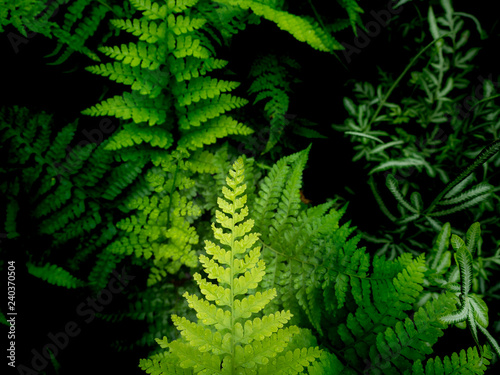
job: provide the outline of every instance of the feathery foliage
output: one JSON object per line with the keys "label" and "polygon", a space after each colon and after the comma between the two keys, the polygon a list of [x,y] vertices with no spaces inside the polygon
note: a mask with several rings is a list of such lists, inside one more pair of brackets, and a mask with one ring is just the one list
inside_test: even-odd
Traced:
{"label": "feathery foliage", "polygon": [[[123,190],[137,182],[144,163],[139,160],[120,164],[117,168],[109,152],[103,150],[104,142],[98,146],[85,140],[74,146],[77,122],[66,125],[57,133],[53,131],[54,124],[51,116],[45,113],[30,113],[29,109],[16,107],[8,108],[0,109],[0,127],[1,151],[5,156],[4,168],[0,170],[1,177],[2,206],[6,208],[5,225],[8,241],[5,248],[14,248],[24,242],[29,243],[36,236],[42,236],[48,240],[40,243],[40,247],[29,252],[32,273],[58,285],[83,285],[70,274],[75,274],[80,281],[89,277],[89,283],[98,282],[92,277],[91,253],[97,255],[117,233],[114,223],[119,212],[111,209],[123,199]],[[76,251],[66,259],[67,264],[51,264],[46,260],[71,243]],[[101,287],[106,284],[108,275],[114,267],[112,263],[108,263],[109,273],[99,271],[98,283]],[[86,239],[75,243],[75,239]],[[55,272],[52,279],[51,270]]]}
{"label": "feathery foliage", "polygon": [[280,29],[288,32],[298,40],[309,44],[312,48],[325,52],[333,52],[333,50],[343,49],[342,45],[331,35],[327,32],[314,20],[308,17],[300,17],[282,10],[260,2],[248,0],[236,1],[238,0],[217,0],[218,3],[227,4],[241,7],[243,9],[251,9],[256,15],[275,23]]}
{"label": "feathery foliage", "polygon": [[[270,54],[255,60],[249,74],[253,81],[248,90],[248,94],[255,94],[254,104],[263,100],[267,101],[264,107],[265,118],[269,120],[269,137],[263,153],[273,150],[285,131],[285,127],[290,123],[289,118],[296,117],[288,114],[292,83],[298,82],[293,73],[300,68],[295,60],[282,56],[280,57]],[[296,123],[292,123],[293,132],[302,136],[309,138],[326,138],[316,131],[306,127],[316,124],[305,124],[305,126],[293,126]]]}
{"label": "feathery foliage", "polygon": [[198,322],[193,322],[173,314],[172,320],[181,333],[182,338],[170,342],[165,338],[157,342],[169,351],[158,359],[141,360],[141,368],[149,373],[153,371],[162,371],[166,373],[176,373],[182,369],[192,368],[195,373],[228,374],[244,373],[265,374],[285,373],[292,374],[302,372],[303,368],[320,356],[321,352],[317,347],[287,350],[288,343],[301,331],[295,326],[283,327],[292,317],[289,311],[279,311],[249,320],[252,315],[260,312],[276,294],[276,289],[268,289],[264,292],[250,293],[258,286],[266,272],[265,262],[260,259],[260,247],[255,245],[259,235],[251,231],[254,224],[252,219],[244,220],[248,213],[246,202],[243,159],[239,158],[233,165],[226,180],[227,185],[222,190],[224,197],[218,200],[219,208],[223,211],[216,210],[217,221],[221,226],[211,225],[215,236],[222,246],[227,246],[228,250],[207,240],[204,248],[210,257],[201,254],[200,258],[209,279],[217,280],[217,284],[211,282],[197,273],[193,276],[205,298],[200,299],[196,295],[184,294],[190,307],[196,310]]}
{"label": "feathery foliage", "polygon": [[[100,61],[99,56],[88,45],[88,40],[92,37],[103,22],[109,10],[116,14],[125,15],[125,9],[116,5],[112,6],[102,3],[96,3],[89,0],[78,0],[74,1],[64,0],[59,0],[48,3],[40,0],[25,0],[21,2],[13,2],[1,1],[2,12],[0,16],[0,31],[3,31],[3,26],[12,24],[22,35],[11,32],[7,36],[15,50],[19,52],[19,45],[28,43],[28,33],[39,33],[49,38],[55,37],[58,43],[54,51],[45,57],[50,57],[60,54],[51,65],[58,65],[67,60],[74,52],[78,52],[95,61]],[[57,23],[54,16],[62,9],[66,10],[62,24]],[[106,40],[110,35],[105,33],[102,40]],[[65,4],[72,2],[69,6]]]}
{"label": "feathery foliage", "polygon": [[111,20],[114,26],[138,37],[139,42],[110,47],[99,47],[100,51],[117,62],[88,67],[90,72],[108,77],[117,82],[131,86],[132,91],[105,100],[81,113],[93,116],[111,115],[129,121],[113,136],[107,148],[111,150],[118,150],[128,158],[134,157],[142,143],[150,145],[149,154],[157,166],[168,153],[164,151],[175,145],[180,150],[194,150],[213,143],[218,139],[233,134],[247,135],[253,133],[251,129],[224,113],[228,111],[245,105],[248,101],[230,94],[240,83],[205,76],[210,71],[223,68],[228,62],[215,58],[212,44],[201,31],[207,20],[199,17],[191,9],[196,2],[179,2],[175,6],[147,1],[133,0],[132,5],[143,14],[139,19]]}

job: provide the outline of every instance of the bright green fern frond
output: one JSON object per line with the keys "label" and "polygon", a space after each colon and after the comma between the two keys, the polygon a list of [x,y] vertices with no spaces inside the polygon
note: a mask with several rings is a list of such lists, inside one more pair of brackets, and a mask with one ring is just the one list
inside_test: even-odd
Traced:
{"label": "bright green fern frond", "polygon": [[115,116],[126,120],[131,119],[136,123],[147,122],[150,126],[166,122],[168,103],[163,95],[153,99],[148,98],[135,93],[124,92],[122,96],[115,96],[104,101],[86,110],[81,113],[92,116]]}
{"label": "bright green fern frond", "polygon": [[343,49],[342,45],[331,36],[324,31],[313,19],[297,16],[281,10],[274,9],[269,6],[256,1],[245,0],[241,1],[231,0],[217,0],[218,3],[234,5],[239,6],[243,9],[251,9],[257,15],[277,24],[280,29],[287,31],[299,41],[308,43],[312,47],[318,50],[326,52],[333,52],[333,50],[339,50]]}
{"label": "bright green fern frond", "polygon": [[[133,255],[153,262],[149,263],[151,270],[147,285],[153,285],[163,279],[168,273],[172,274],[177,272],[181,266],[196,267],[197,263],[197,257],[193,245],[198,244],[198,236],[195,229],[191,225],[193,220],[201,215],[201,209],[193,202],[190,190],[194,183],[189,177],[190,173],[185,165],[178,169],[174,166],[173,170],[166,171],[158,167],[147,171],[146,180],[155,192],[150,196],[143,196],[128,200],[126,210],[133,211],[131,215],[118,222],[117,227],[128,234],[121,236],[108,246],[107,251],[116,254]],[[172,170],[172,157],[170,157],[169,166]]]}
{"label": "bright green fern frond", "polygon": [[204,75],[213,70],[224,68],[228,62],[224,60],[209,58],[202,60],[193,57],[179,58],[178,59],[170,55],[167,61],[171,73],[176,79],[179,82]]}
{"label": "bright green fern frond", "polygon": [[194,18],[187,16],[180,15],[176,16],[171,14],[167,17],[168,29],[177,35],[185,34],[186,33],[191,32],[200,28],[205,24],[206,20],[202,18]]}
{"label": "bright green fern frond", "polygon": [[180,147],[192,150],[203,147],[205,145],[211,144],[216,142],[218,137],[219,139],[231,134],[248,135],[253,133],[252,129],[228,116],[220,116],[212,120],[209,120],[200,127],[185,133],[179,144]]}
{"label": "bright green fern frond", "polygon": [[121,149],[125,147],[131,147],[146,142],[153,146],[162,148],[163,149],[168,149],[173,143],[172,134],[162,127],[151,127],[146,125],[129,123],[123,125],[121,131],[111,137],[109,142],[105,147],[106,150],[114,150]]}
{"label": "bright green fern frond", "polygon": [[131,66],[132,67],[139,66],[146,69],[153,70],[158,69],[165,53],[165,51],[156,47],[156,45],[143,42],[123,44],[119,47],[118,46],[110,47],[104,46],[99,48],[99,50],[108,56]]}
{"label": "bright green fern frond", "polygon": [[[220,116],[228,111],[245,105],[247,100],[229,95],[240,83],[205,76],[210,71],[223,68],[228,62],[214,58],[215,50],[203,30],[207,30],[206,19],[192,8],[198,1],[170,1],[165,4],[144,0],[133,0],[132,5],[141,12],[140,18],[113,20],[112,25],[139,38],[136,43],[100,47],[100,51],[118,61],[87,68],[91,72],[131,86],[133,92],[109,98],[81,113],[93,116],[115,116],[124,120],[132,119],[135,125],[125,125],[113,135],[107,149],[119,150],[122,161],[135,159],[145,147],[154,147],[148,150],[154,163],[158,164],[166,155],[164,151],[174,145],[186,151],[196,149],[232,134],[246,135],[251,133],[251,129],[227,116]],[[142,123],[155,126],[154,130],[145,128]],[[181,132],[174,132],[177,125]]]}
{"label": "bright green fern frond", "polygon": [[112,25],[128,32],[135,36],[139,36],[139,40],[143,40],[149,43],[154,43],[161,39],[165,38],[166,34],[166,23],[161,23],[159,24],[143,19],[142,20],[136,19],[131,20],[129,19],[124,20],[116,19],[110,21]]}
{"label": "bright green fern frond", "polygon": [[212,99],[221,95],[221,93],[230,91],[241,85],[237,82],[226,81],[214,79],[210,77],[200,77],[198,78],[193,78],[188,81],[187,87],[180,85],[176,85],[176,91],[177,101],[180,106],[186,106],[198,102],[202,99]]}
{"label": "bright green fern frond", "polygon": [[175,13],[179,13],[191,7],[196,4],[199,0],[171,0],[166,4],[160,6],[157,2],[153,2],[150,0],[131,0],[131,2],[135,8],[142,11],[145,16],[152,20],[160,19],[164,19],[168,14]]}
{"label": "bright green fern frond", "polygon": [[[286,368],[286,373],[297,374],[321,355],[321,351],[316,347],[286,350],[287,346],[299,330],[296,326],[283,328],[293,315],[288,310],[265,315],[260,318],[249,319],[251,315],[260,311],[277,294],[273,288],[261,293],[248,293],[257,287],[265,273],[265,263],[260,257],[260,247],[255,245],[260,234],[251,232],[254,225],[253,219],[245,219],[248,215],[246,190],[243,159],[239,158],[233,165],[226,180],[227,186],[223,187],[223,198],[217,199],[220,210],[216,210],[216,220],[219,225],[212,224],[214,235],[221,245],[217,245],[211,241],[205,240],[207,256],[202,255],[200,259],[210,279],[216,279],[218,283],[214,284],[197,273],[193,276],[205,298],[200,299],[195,295],[187,293],[185,295],[190,307],[196,309],[198,322],[193,322],[183,317],[172,315],[172,320],[181,333],[181,339],[169,343],[166,339],[157,340],[160,345],[170,350],[159,362],[171,367],[173,357],[177,360],[178,370],[192,368],[194,372],[201,372],[215,374],[235,374],[252,367],[260,374],[274,374],[280,369]],[[142,362],[143,368],[157,367],[154,362]]]}
{"label": "bright green fern frond", "polygon": [[[198,103],[194,103],[187,107],[183,107],[179,108],[179,115],[181,116],[179,120],[179,127],[184,130],[188,130],[192,127],[197,127],[210,120],[222,115],[225,112],[235,108],[240,108],[249,102],[245,99],[226,94],[221,94],[218,98],[203,100]],[[231,119],[230,123],[232,123],[236,120]]]}
{"label": "bright green fern frond", "polygon": [[117,62],[112,64],[110,63],[87,67],[86,69],[92,73],[104,76],[119,83],[130,85],[133,91],[138,91],[142,95],[146,95],[150,98],[154,98],[160,95],[162,89],[167,85],[168,79],[168,74],[165,74],[159,70],[154,70],[154,71],[143,69],[138,66],[133,67],[128,65]]}

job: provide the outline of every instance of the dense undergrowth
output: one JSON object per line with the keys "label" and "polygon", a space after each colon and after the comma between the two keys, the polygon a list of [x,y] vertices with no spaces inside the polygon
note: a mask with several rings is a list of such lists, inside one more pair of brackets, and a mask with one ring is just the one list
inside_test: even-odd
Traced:
{"label": "dense undergrowth", "polygon": [[[17,62],[41,38],[55,48],[45,60],[44,84],[33,84],[22,100],[13,95],[0,109],[0,171],[1,269],[9,300],[0,308],[3,327],[13,334],[14,356],[1,366],[20,374],[67,374],[112,371],[142,374],[480,374],[494,372],[498,365],[498,316],[500,248],[499,225],[500,107],[496,72],[475,63],[496,38],[493,26],[452,0],[388,2],[374,5],[355,0],[341,0],[327,8],[324,3],[279,0],[55,1],[2,2],[0,29]],[[324,103],[327,113],[318,113],[317,103]],[[6,277],[15,268],[15,279]]]}

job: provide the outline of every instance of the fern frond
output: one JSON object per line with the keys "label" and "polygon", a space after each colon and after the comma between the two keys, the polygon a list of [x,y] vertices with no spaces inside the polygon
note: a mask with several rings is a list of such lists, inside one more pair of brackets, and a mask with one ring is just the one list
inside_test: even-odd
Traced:
{"label": "fern frond", "polygon": [[487,183],[479,183],[465,192],[464,192],[459,195],[452,198],[446,199],[441,200],[437,205],[449,205],[458,204],[474,198],[481,195],[487,195],[493,190],[493,186]]}
{"label": "fern frond", "polygon": [[[110,98],[81,112],[87,115],[96,116],[111,115],[125,120],[132,119],[135,125],[127,124],[115,134],[108,145],[108,149],[119,150],[122,161],[134,159],[141,153],[137,145],[144,144],[154,147],[149,154],[156,165],[167,155],[163,151],[176,144],[183,150],[194,150],[204,145],[213,143],[219,138],[234,134],[246,135],[252,132],[249,128],[222,114],[229,110],[241,107],[248,102],[244,99],[227,94],[237,87],[240,83],[207,77],[207,72],[224,67],[228,62],[213,58],[215,51],[207,37],[199,29],[206,29],[206,18],[198,17],[201,13],[190,10],[198,1],[175,1],[164,4],[143,0],[133,0],[132,5],[143,13],[140,19],[112,20],[113,25],[138,37],[139,42],[99,48],[101,52],[118,61],[88,68],[92,73],[107,76],[111,79],[131,86],[132,92]],[[156,129],[147,129],[140,123],[146,123]],[[174,132],[177,125],[182,132]],[[191,126],[200,128],[190,130]],[[180,138],[175,140],[174,134]]]}
{"label": "fern frond", "polygon": [[336,49],[343,49],[342,45],[331,36],[324,31],[314,20],[304,17],[300,17],[281,10],[274,9],[267,5],[254,1],[246,0],[242,1],[230,0],[217,0],[218,3],[222,3],[239,6],[243,9],[251,9],[257,15],[277,24],[279,28],[288,32],[301,42],[305,42],[315,49],[326,52],[331,52]]}
{"label": "fern frond", "polygon": [[122,44],[120,47],[116,46],[112,47],[103,46],[98,49],[106,55],[132,67],[139,66],[144,69],[154,70],[158,69],[165,53],[165,51],[153,44],[146,43],[141,41],[137,43]]}
{"label": "fern frond", "polygon": [[425,355],[432,353],[432,347],[443,334],[442,330],[447,326],[440,322],[438,317],[449,305],[449,300],[444,298],[440,298],[429,302],[417,310],[412,319],[407,318],[403,321],[397,322],[394,328],[388,328],[383,332],[378,333],[376,340],[376,345],[372,346],[369,353],[370,361],[369,367],[364,370],[370,369],[370,372],[384,371],[386,373],[394,373],[404,371],[412,366],[412,361],[416,361],[425,359]]}
{"label": "fern frond", "polygon": [[176,35],[180,35],[197,30],[203,26],[206,22],[206,20],[202,18],[193,18],[188,16],[178,15],[177,17],[171,14],[167,18],[167,23],[168,29]]}
{"label": "fern frond", "polygon": [[138,66],[132,66],[116,62],[112,64],[110,63],[87,67],[86,70],[92,73],[101,75],[119,83],[130,85],[133,91],[138,91],[141,95],[145,95],[150,98],[154,98],[160,95],[161,91],[167,84],[169,76],[158,69],[153,71],[143,69]]}
{"label": "fern frond", "polygon": [[[232,96],[228,94],[221,94],[219,97],[202,101],[191,105],[191,106],[179,109],[179,115],[181,116],[179,120],[179,127],[184,130],[188,130],[192,127],[197,127],[201,125],[205,122],[212,119],[216,119],[227,111],[244,106],[248,101],[242,98]],[[230,118],[230,123],[234,123],[236,121]]]}
{"label": "fern frond", "polygon": [[[1,148],[16,156],[7,160],[5,171],[0,171],[2,175],[6,172],[11,176],[7,179],[1,178],[2,182],[10,180],[8,184],[0,183],[0,190],[5,196],[7,210],[6,227],[8,236],[13,237],[19,230],[16,206],[7,202],[14,198],[23,205],[23,209],[31,214],[24,217],[28,222],[29,231],[21,235],[31,241],[30,236],[44,235],[50,241],[44,249],[30,252],[33,271],[45,275],[53,270],[55,276],[61,277],[61,286],[67,278],[62,271],[70,272],[82,280],[93,270],[79,266],[84,261],[91,265],[90,255],[100,252],[104,247],[116,234],[114,223],[117,212],[113,207],[119,206],[123,197],[116,197],[124,190],[130,190],[132,197],[141,186],[138,176],[142,170],[137,163],[125,163],[112,165],[113,157],[103,149],[104,143],[97,148],[95,143],[84,142],[70,148],[77,126],[76,122],[61,127],[60,132],[52,134],[50,129],[54,127],[51,116],[44,114],[34,114],[25,109],[13,107],[0,109],[0,128]],[[80,239],[72,245],[76,249],[65,263],[51,266],[51,252],[76,239]],[[112,207],[104,197],[108,186],[115,203]],[[100,274],[105,286],[107,274]],[[48,264],[48,266],[34,266],[39,264]],[[68,281],[69,285],[75,285],[75,282]]]}
{"label": "fern frond", "polygon": [[167,25],[163,23],[158,24],[144,19],[141,20],[137,19],[130,20],[130,19],[123,20],[119,19],[114,19],[110,21],[112,25],[128,32],[135,36],[138,36],[140,41],[145,41],[148,43],[154,43],[165,38],[166,34]]}
{"label": "fern frond", "polygon": [[177,101],[180,106],[186,106],[198,102],[202,99],[212,99],[220,96],[221,93],[231,91],[240,85],[239,82],[234,82],[214,79],[210,77],[201,77],[197,78],[193,78],[187,82],[187,86],[181,85],[177,85],[175,89],[176,91]]}
{"label": "fern frond", "polygon": [[117,227],[128,234],[121,236],[108,246],[107,251],[115,254],[132,255],[145,259],[152,259],[151,270],[147,285],[153,285],[161,280],[169,273],[176,273],[183,264],[189,267],[195,267],[197,263],[196,254],[192,246],[198,243],[198,236],[195,230],[191,225],[192,219],[196,218],[201,215],[201,210],[190,198],[188,189],[195,183],[188,178],[189,174],[185,165],[181,171],[173,171],[173,175],[159,168],[150,169],[146,175],[146,180],[156,192],[150,196],[144,196],[128,200],[126,209],[133,212],[130,216],[123,219],[117,223]]}
{"label": "fern frond", "polygon": [[53,264],[47,263],[42,266],[37,266],[30,262],[27,262],[27,268],[29,273],[34,276],[42,279],[46,281],[51,284],[62,286],[69,289],[80,287],[84,285],[82,281],[70,274],[69,272],[58,266]]}
{"label": "fern frond", "polygon": [[[410,254],[399,258],[397,263],[392,265],[384,260],[378,261],[376,256],[374,260],[374,271],[371,276],[359,279],[355,278],[351,279],[353,297],[358,307],[354,313],[349,313],[346,323],[340,324],[337,330],[341,340],[340,346],[345,346],[345,357],[350,365],[355,368],[363,368],[365,359],[371,357],[375,367],[379,365],[381,361],[385,360],[385,354],[372,351],[376,348],[380,351],[379,340],[385,340],[383,335],[393,331],[399,332],[404,326],[397,327],[404,321],[408,322],[405,311],[412,309],[413,305],[421,294],[425,268],[425,260],[422,256],[412,261]],[[439,305],[429,308],[433,315],[431,319],[439,324],[438,317],[455,302],[448,296],[434,303]],[[395,270],[400,270],[404,268],[390,281]],[[432,328],[435,323],[428,323]],[[438,312],[433,311],[437,308]],[[398,262],[399,266],[395,268]]]}
{"label": "fern frond", "polygon": [[16,225],[17,214],[19,210],[19,205],[17,201],[10,198],[7,203],[6,214],[6,219],[5,223],[4,228],[6,232],[7,238],[14,238],[19,237],[20,234],[17,231],[17,223]]}
{"label": "fern frond", "polygon": [[[58,52],[64,44],[67,49],[53,62],[48,65],[58,65],[65,61],[76,51],[86,55],[94,61],[101,61],[96,53],[83,44],[96,33],[97,29],[107,14],[110,8],[101,4],[93,6],[89,13],[89,16],[83,18],[81,22],[74,27],[75,21],[82,15],[79,5],[90,5],[91,1],[87,0],[81,0],[73,3],[73,7],[68,7],[68,11],[65,15],[65,23],[62,28],[53,30],[52,33],[58,37],[60,42],[59,46],[50,54],[47,57],[54,55]],[[73,28],[73,35],[70,34]]]}
{"label": "fern frond", "polygon": [[97,259],[93,268],[88,277],[88,282],[93,288],[95,290],[99,291],[105,288],[109,280],[109,276],[119,263],[123,260],[125,256],[121,254],[115,254],[105,249],[96,256]]}
{"label": "fern frond", "polygon": [[362,24],[360,14],[364,13],[363,9],[358,5],[357,0],[340,0],[340,2],[343,7],[346,11],[348,15],[349,18],[349,22],[352,28],[355,35],[357,36],[357,25],[361,25]]}
{"label": "fern frond", "polygon": [[271,169],[268,176],[264,178],[260,186],[259,196],[253,205],[253,216],[262,235],[264,247],[263,256],[272,272],[266,274],[263,281],[262,290],[279,286],[277,298],[269,304],[269,309],[283,306],[305,315],[297,320],[307,319],[318,332],[323,333],[322,322],[327,314],[333,314],[343,306],[352,281],[366,276],[369,266],[369,259],[363,248],[358,249],[359,235],[347,240],[353,229],[347,224],[339,228],[339,220],[345,211],[345,207],[339,211],[332,209],[333,201],[302,211],[300,207],[300,197],[301,177],[309,149],[280,159]]}
{"label": "fern frond", "polygon": [[408,375],[426,375],[441,374],[445,375],[458,374],[475,374],[480,375],[484,374],[490,362],[492,355],[487,346],[481,347],[481,356],[478,352],[477,348],[475,347],[468,348],[466,352],[463,348],[459,353],[453,353],[451,357],[446,356],[442,359],[438,357],[431,358],[425,363],[425,369],[422,360],[418,359],[412,366],[411,370],[408,370],[403,374]]}
{"label": "fern frond", "polygon": [[121,131],[111,137],[105,148],[107,150],[117,150],[138,145],[144,142],[148,143],[155,147],[158,147],[162,149],[168,149],[173,143],[172,133],[161,127],[152,127],[150,126],[132,123],[125,123],[122,128]]}
{"label": "fern frond", "polygon": [[169,56],[167,61],[171,74],[175,77],[178,82],[185,81],[202,76],[213,70],[224,68],[228,62],[224,60],[209,58],[201,60],[193,57],[180,58],[176,58],[173,56]]}
{"label": "fern frond", "polygon": [[248,24],[255,24],[259,22],[259,18],[254,14],[235,5],[212,2],[199,2],[196,7],[199,12],[208,20],[208,24],[213,25],[217,33],[207,28],[214,40],[221,44],[219,33],[220,33],[226,45],[229,46],[232,37],[240,31],[244,30]]}
{"label": "fern frond", "polygon": [[341,375],[345,367],[344,367],[343,363],[332,353],[328,353],[327,351],[323,351],[321,355],[318,360],[311,365],[308,370],[310,375]]}
{"label": "fern frond", "polygon": [[[50,18],[61,9],[61,4],[68,1],[58,1],[47,4],[42,1],[34,1],[28,0],[14,3],[2,2],[0,17],[0,30],[3,30],[2,26],[12,24],[24,37],[28,36],[27,31],[41,34],[50,39],[57,38],[57,46],[53,52],[45,57],[51,57],[63,50],[59,57],[48,65],[55,65],[60,64],[66,60],[76,51],[81,53],[95,61],[101,61],[96,53],[84,44],[94,35],[110,8],[102,4],[95,4],[88,0],[78,0],[71,3],[65,10],[62,26]],[[17,53],[18,47],[13,45]]]}
{"label": "fern frond", "polygon": [[289,58],[279,58],[274,55],[267,55],[254,62],[250,71],[250,76],[254,79],[252,84],[247,91],[252,94],[257,94],[254,101],[254,104],[263,99],[269,99],[264,108],[266,114],[266,118],[270,119],[270,137],[266,145],[264,153],[269,151],[278,142],[287,122],[285,115],[287,114],[289,105],[290,81],[294,80],[292,75],[285,67],[286,65],[296,69],[300,67],[295,61]]}
{"label": "fern frond", "polygon": [[447,196],[450,191],[462,182],[480,166],[500,150],[500,140],[498,140],[493,142],[482,150],[480,153],[469,166],[462,171],[455,179],[446,186],[434,200],[431,204],[427,209],[426,212],[431,213],[436,205],[440,202],[442,198]]}
{"label": "fern frond", "polygon": [[409,211],[417,215],[418,211],[418,210],[410,205],[410,204],[406,202],[399,190],[398,185],[398,183],[396,179],[393,175],[389,174],[386,180],[386,184],[388,188],[400,204]]}
{"label": "fern frond", "polygon": [[81,113],[92,116],[115,116],[126,120],[131,119],[137,124],[143,122],[147,122],[150,126],[166,122],[168,104],[163,96],[159,96],[153,99],[141,96],[135,92],[132,93],[124,92],[122,96],[118,95],[103,101],[88,109],[82,111]]}
{"label": "fern frond", "polygon": [[[287,373],[294,374],[298,373],[320,356],[321,351],[314,347],[284,351],[292,338],[300,330],[295,326],[283,328],[293,315],[288,311],[283,311],[250,320],[251,315],[261,310],[274,296],[276,291],[271,289],[263,293],[249,294],[250,290],[255,290],[265,274],[265,262],[260,259],[260,247],[255,245],[260,234],[250,232],[254,224],[253,219],[245,219],[248,214],[246,190],[243,159],[239,158],[233,165],[226,180],[227,186],[222,187],[224,198],[217,199],[220,210],[216,211],[216,220],[221,227],[211,224],[215,237],[221,245],[205,240],[206,253],[213,257],[201,256],[200,260],[207,272],[208,278],[218,280],[217,284],[212,283],[197,273],[193,276],[205,298],[200,299],[196,296],[188,293],[184,295],[190,307],[196,309],[198,322],[193,322],[185,318],[173,315],[172,320],[181,333],[182,338],[169,343],[165,339],[157,341],[161,346],[171,350],[159,362],[168,364],[172,363],[170,358],[176,358],[180,369],[192,368],[194,372],[225,373],[234,373],[249,367],[256,367],[257,373],[277,373],[278,368],[286,367]],[[155,366],[151,361],[142,365],[148,369]]]}
{"label": "fern frond", "polygon": [[218,137],[219,139],[231,134],[248,135],[253,133],[252,129],[228,116],[219,116],[212,120],[207,121],[201,127],[192,129],[191,131],[187,132],[179,142],[180,147],[193,150],[216,142]]}
{"label": "fern frond", "polygon": [[300,203],[300,196],[298,193],[302,185],[302,173],[305,166],[308,154],[311,146],[309,146],[306,150],[302,151],[298,157],[285,185],[277,211],[275,218],[272,222],[269,235],[271,240],[276,239],[281,236],[281,233],[289,226],[293,225],[296,217],[299,211]]}

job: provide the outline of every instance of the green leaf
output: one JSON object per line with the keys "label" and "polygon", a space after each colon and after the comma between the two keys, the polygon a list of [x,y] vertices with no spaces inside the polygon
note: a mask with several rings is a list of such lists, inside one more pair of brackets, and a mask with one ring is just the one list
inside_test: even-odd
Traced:
{"label": "green leaf", "polygon": [[467,296],[470,290],[472,283],[472,256],[465,246],[461,246],[455,253],[455,260],[460,269],[461,287],[461,294],[465,297]]}
{"label": "green leaf", "polygon": [[488,314],[488,308],[485,302],[480,297],[475,294],[469,294],[469,300],[470,308],[472,309],[474,318],[477,323],[486,329],[489,323]]}

